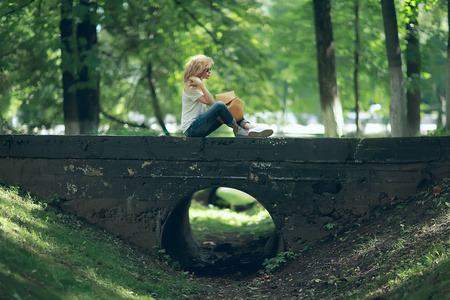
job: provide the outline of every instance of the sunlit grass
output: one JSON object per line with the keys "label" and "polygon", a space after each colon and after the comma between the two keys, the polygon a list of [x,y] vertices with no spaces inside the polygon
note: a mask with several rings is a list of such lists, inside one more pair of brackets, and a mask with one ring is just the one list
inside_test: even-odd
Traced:
{"label": "sunlit grass", "polygon": [[222,209],[211,205],[205,206],[193,199],[189,212],[191,226],[196,236],[199,240],[203,240],[208,236],[220,236],[227,233],[236,233],[240,235],[244,234],[258,236],[269,236],[272,232],[274,228],[274,224],[270,215],[264,207],[258,204],[253,207],[250,211],[244,212],[237,212],[230,209]]}
{"label": "sunlit grass", "polygon": [[373,279],[371,283],[366,286],[370,288],[361,294],[372,296],[382,294],[382,298],[391,299],[450,299],[450,243],[450,207],[446,203],[450,201],[450,179],[446,178],[439,187],[425,191],[415,196],[418,200],[413,199],[399,209],[407,209],[409,204],[423,206],[428,215],[434,216],[425,223],[412,221],[406,225],[404,218],[394,217],[389,217],[384,232],[380,232],[376,238],[369,240],[360,247],[365,250],[369,257],[376,253],[381,255],[372,263],[385,271],[382,276]]}
{"label": "sunlit grass", "polygon": [[[0,187],[0,299],[198,299],[205,295],[203,286],[199,286],[192,276],[182,272],[176,272],[144,251],[128,245],[119,239],[58,210],[16,190]],[[315,287],[317,295],[348,299],[364,299],[379,296],[386,299],[450,299],[450,209],[446,203],[450,201],[450,179],[446,179],[438,188],[419,193],[418,197],[376,217],[382,219],[377,231],[367,235],[357,227],[339,236],[334,246],[347,243],[355,243],[349,253],[339,258],[339,279],[330,284]],[[194,200],[190,211],[191,223],[197,237],[201,240],[209,237],[247,235],[256,239],[264,235],[269,236],[274,226],[269,214],[260,204],[254,205],[251,210],[244,212],[204,206]],[[424,215],[417,220],[408,215],[412,206],[423,208]],[[305,264],[300,254],[299,261],[291,263]],[[268,290],[265,284],[260,291]]]}
{"label": "sunlit grass", "polygon": [[45,204],[40,203],[28,196],[22,196],[18,191],[0,186],[0,299],[145,299],[164,298],[183,299],[200,287],[191,283],[192,278],[184,273],[176,272],[147,253],[124,243],[119,239],[96,228],[88,225],[70,215],[61,213],[56,209]]}

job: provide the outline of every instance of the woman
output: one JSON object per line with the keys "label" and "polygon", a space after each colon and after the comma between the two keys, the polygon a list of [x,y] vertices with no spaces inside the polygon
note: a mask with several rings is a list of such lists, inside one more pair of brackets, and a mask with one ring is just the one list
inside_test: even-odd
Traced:
{"label": "woman", "polygon": [[[273,130],[254,126],[244,119],[237,122],[223,102],[216,102],[204,83],[204,79],[209,79],[211,72],[211,68],[214,62],[211,58],[204,55],[196,55],[189,60],[186,66],[183,76],[183,81],[185,84],[182,95],[182,130],[187,137],[205,137],[220,127],[223,124],[216,118],[220,117],[226,125],[232,128],[235,136],[267,137],[273,134]],[[206,111],[206,105],[212,106]]]}

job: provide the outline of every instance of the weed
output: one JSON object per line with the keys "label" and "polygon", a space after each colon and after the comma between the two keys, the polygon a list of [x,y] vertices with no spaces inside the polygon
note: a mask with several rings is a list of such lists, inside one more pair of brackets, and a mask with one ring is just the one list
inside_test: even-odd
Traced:
{"label": "weed", "polygon": [[181,270],[181,264],[177,261],[172,259],[172,257],[168,254],[167,254],[165,249],[161,249],[157,251],[160,256],[160,259],[167,265],[168,265],[177,270]]}
{"label": "weed", "polygon": [[404,243],[405,245],[406,240],[402,238],[399,238],[395,244],[394,242],[394,249],[399,250],[405,248]]}
{"label": "weed", "polygon": [[60,197],[56,194],[52,194],[47,197],[47,201],[45,201],[46,203],[51,204],[56,204],[61,202],[61,201]]}
{"label": "weed", "polygon": [[329,230],[330,230],[334,229],[337,225],[333,223],[329,223],[323,226],[325,227],[325,228]]}
{"label": "weed", "polygon": [[267,258],[264,260],[263,265],[265,268],[264,270],[260,270],[259,272],[260,274],[271,273],[280,267],[286,264],[287,260],[296,257],[296,254],[293,252],[287,251],[289,252],[281,252],[277,254],[277,256],[271,258]]}
{"label": "weed", "polygon": [[404,224],[400,224],[401,229],[400,230],[400,236],[403,236],[408,233],[412,231],[411,229],[406,229]]}
{"label": "weed", "polygon": [[450,207],[450,203],[448,201],[446,197],[439,196],[437,197],[433,200],[437,207],[440,207],[442,204],[442,208],[448,208]]}

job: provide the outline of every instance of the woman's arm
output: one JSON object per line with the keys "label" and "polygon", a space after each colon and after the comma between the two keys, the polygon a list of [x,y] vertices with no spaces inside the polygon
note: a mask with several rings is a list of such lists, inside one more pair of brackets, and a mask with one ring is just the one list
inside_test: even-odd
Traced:
{"label": "woman's arm", "polygon": [[190,80],[192,81],[192,85],[196,88],[200,89],[203,93],[203,96],[202,96],[196,100],[200,102],[209,105],[213,105],[215,102],[213,97],[209,91],[206,87],[204,83],[200,78],[196,77],[191,77]]}

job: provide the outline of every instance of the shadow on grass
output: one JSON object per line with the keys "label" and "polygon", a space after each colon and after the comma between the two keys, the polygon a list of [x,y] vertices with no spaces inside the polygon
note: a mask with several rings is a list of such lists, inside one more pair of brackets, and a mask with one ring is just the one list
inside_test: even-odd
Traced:
{"label": "shadow on grass", "polygon": [[197,288],[192,285],[189,277],[184,273],[176,272],[144,251],[125,244],[117,238],[86,224],[70,215],[63,214],[54,208],[43,204],[35,203],[30,199],[23,199],[15,193],[8,193],[4,187],[0,187],[0,299],[152,299],[152,297],[163,298],[185,298]]}

